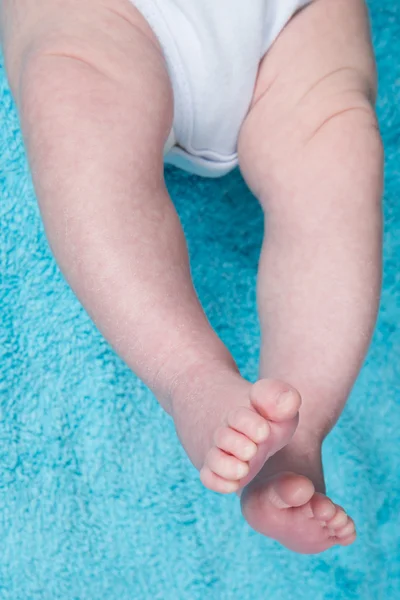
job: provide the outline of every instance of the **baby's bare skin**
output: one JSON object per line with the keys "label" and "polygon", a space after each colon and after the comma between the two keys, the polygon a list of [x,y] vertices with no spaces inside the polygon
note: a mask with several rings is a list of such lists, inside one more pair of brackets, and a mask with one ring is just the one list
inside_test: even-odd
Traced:
{"label": "baby's bare skin", "polygon": [[262,61],[250,111],[240,131],[238,150],[242,174],[265,210],[267,227],[259,269],[258,294],[262,340],[259,382],[252,385],[241,377],[233,359],[208,323],[193,289],[184,236],[163,179],[163,148],[172,123],[172,91],[161,50],[147,23],[127,0],[4,0],[1,6],[1,33],[8,77],[18,108],[35,186],[48,240],[62,272],[100,330],[135,373],[153,390],[164,409],[174,418],[177,433],[206,487],[222,493],[239,492],[244,516],[253,528],[300,553],[317,553],[337,544],[348,545],[356,539],[353,520],[326,496],[321,459],[321,443],[337,421],[363,362],[374,327],[379,301],[381,273],[381,218],[382,148],[373,107],[376,90],[375,69],[363,0],[316,0],[289,23]]}

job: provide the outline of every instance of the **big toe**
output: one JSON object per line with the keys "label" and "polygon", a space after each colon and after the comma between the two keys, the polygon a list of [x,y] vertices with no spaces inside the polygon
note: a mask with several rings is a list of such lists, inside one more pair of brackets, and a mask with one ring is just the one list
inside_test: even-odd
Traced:
{"label": "big toe", "polygon": [[288,472],[274,476],[269,479],[269,484],[265,490],[265,495],[264,499],[275,507],[280,509],[284,508],[297,507],[304,505],[311,499],[315,491],[314,485],[307,477]]}
{"label": "big toe", "polygon": [[301,403],[301,398],[299,392],[290,385],[278,380],[272,380],[264,379],[256,382],[252,387],[250,393],[250,398],[253,408],[257,410],[263,417],[271,421],[278,422],[291,420],[297,416]]}
{"label": "big toe", "polygon": [[286,384],[277,380],[260,380],[252,386],[250,393],[250,397],[252,408],[268,422],[270,427],[270,433],[268,439],[268,449],[267,456],[269,457],[273,455],[289,443],[295,432],[298,424],[299,416],[299,410],[301,403],[301,398],[297,390]]}
{"label": "big toe", "polygon": [[251,526],[260,532],[260,527],[266,519],[268,521],[271,514],[279,514],[283,516],[286,512],[285,509],[306,505],[314,495],[315,489],[313,484],[307,477],[289,472],[283,472],[269,478],[265,481],[255,479],[253,483],[245,488],[241,496],[241,503],[244,516]]}
{"label": "big toe", "polygon": [[311,481],[304,476],[289,472],[283,472],[269,478],[265,481],[255,481],[243,490],[241,497],[242,513],[251,527],[263,534],[281,541],[292,527],[291,518],[292,511],[297,507],[309,507],[309,514],[303,516],[307,519],[312,516],[309,502],[313,496],[315,489]]}
{"label": "big toe", "polygon": [[336,544],[348,545],[354,541],[356,535],[354,525],[341,508],[332,503],[326,496],[315,492],[313,483],[306,477],[293,473],[285,472],[261,481],[254,480],[250,485],[245,488],[241,496],[242,512],[249,525],[259,532],[278,541],[288,548],[300,553],[313,554],[324,551]]}

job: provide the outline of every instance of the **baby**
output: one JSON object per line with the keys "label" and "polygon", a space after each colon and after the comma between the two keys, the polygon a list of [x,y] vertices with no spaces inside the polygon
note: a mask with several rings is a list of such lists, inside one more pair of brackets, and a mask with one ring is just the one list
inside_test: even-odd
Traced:
{"label": "baby", "polygon": [[[365,358],[375,324],[380,297],[382,232],[381,205],[383,152],[375,114],[376,74],[365,1],[361,0],[25,0],[4,0],[1,4],[1,39],[9,82],[18,110],[35,188],[49,244],[63,274],[101,332],[128,366],[146,383],[175,422],[177,434],[206,487],[217,492],[239,494],[244,517],[253,529],[300,553],[319,553],[337,544],[350,545],[356,538],[353,520],[326,496],[320,447],[340,415]],[[266,233],[259,265],[258,304],[262,336],[259,380],[254,384],[242,378],[233,359],[208,322],[193,287],[184,235],[163,179],[165,161],[204,176],[221,176],[237,166],[265,212]]]}

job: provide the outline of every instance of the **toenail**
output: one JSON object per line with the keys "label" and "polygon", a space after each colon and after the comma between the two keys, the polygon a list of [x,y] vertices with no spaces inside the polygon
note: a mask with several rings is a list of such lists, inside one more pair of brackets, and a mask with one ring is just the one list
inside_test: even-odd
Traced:
{"label": "toenail", "polygon": [[243,478],[244,477],[248,474],[249,470],[249,469],[248,465],[243,463],[239,463],[237,469],[237,475],[239,478]]}
{"label": "toenail", "polygon": [[293,400],[294,396],[294,395],[293,391],[289,390],[288,390],[279,395],[276,400],[276,404],[278,405],[282,405],[287,403]]}
{"label": "toenail", "polygon": [[257,439],[260,440],[264,440],[268,437],[269,431],[270,430],[269,426],[265,421],[264,423],[258,426],[257,429]]}
{"label": "toenail", "polygon": [[245,449],[245,455],[247,460],[249,460],[252,458],[253,458],[257,451],[257,446],[254,444],[249,445],[245,446],[244,451]]}

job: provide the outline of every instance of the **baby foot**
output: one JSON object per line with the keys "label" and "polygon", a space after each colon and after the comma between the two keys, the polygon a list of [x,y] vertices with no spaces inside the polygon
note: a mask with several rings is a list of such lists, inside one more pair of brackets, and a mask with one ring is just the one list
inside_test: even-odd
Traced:
{"label": "baby foot", "polygon": [[316,492],[313,484],[307,477],[287,472],[283,472],[266,479],[252,482],[243,492],[241,497],[243,514],[252,528],[266,536],[274,539],[293,551],[306,554],[312,554],[324,551],[336,544],[346,546],[354,542],[356,538],[355,526],[352,520],[341,507],[335,504],[324,494]]}
{"label": "baby foot", "polygon": [[226,422],[215,431],[213,437],[213,444],[206,455],[200,474],[201,481],[208,488],[221,493],[230,493],[238,490],[244,486],[255,476],[269,456],[273,455],[290,441],[298,424],[298,412],[301,403],[301,399],[297,391],[278,381],[266,380],[260,380],[250,388],[248,406],[243,399],[243,405],[229,411],[226,418]]}

